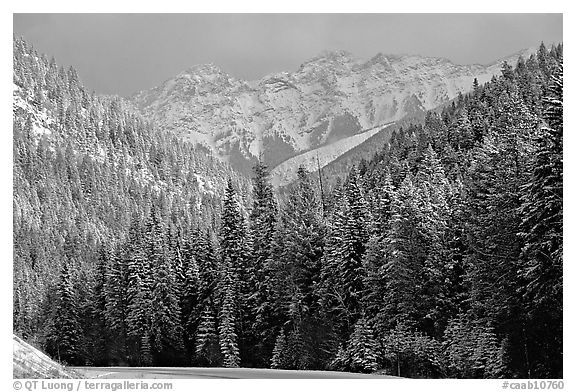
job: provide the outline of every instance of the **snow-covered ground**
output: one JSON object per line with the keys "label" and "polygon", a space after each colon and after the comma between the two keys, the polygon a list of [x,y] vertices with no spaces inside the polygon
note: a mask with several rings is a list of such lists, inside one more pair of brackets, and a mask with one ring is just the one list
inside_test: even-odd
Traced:
{"label": "snow-covered ground", "polygon": [[299,167],[302,166],[311,172],[316,171],[319,163],[321,168],[325,166],[343,154],[376,134],[391,124],[376,127],[359,134],[342,139],[332,143],[296,156],[285,161],[276,167],[271,172],[271,177],[273,185],[277,187],[286,185],[295,179]]}
{"label": "snow-covered ground", "polygon": [[28,99],[23,98],[20,93],[20,87],[13,83],[13,111],[18,108],[22,109],[27,113],[31,114],[32,130],[36,136],[50,135],[52,132],[49,126],[53,124],[54,120],[50,116],[46,109],[40,111],[32,106],[30,103],[32,97],[27,97]]}
{"label": "snow-covered ground", "polygon": [[13,335],[13,378],[32,378],[36,379],[51,378],[78,378],[80,375],[66,368],[54,361],[45,354],[24,341],[15,335]]}
{"label": "snow-covered ground", "polygon": [[94,368],[87,367],[83,368],[74,368],[78,373],[82,374],[83,378],[118,379],[172,379],[176,378],[185,379],[277,379],[367,379],[398,378],[391,376],[329,371],[285,370],[244,368],[200,368],[164,367],[134,368],[124,367]]}

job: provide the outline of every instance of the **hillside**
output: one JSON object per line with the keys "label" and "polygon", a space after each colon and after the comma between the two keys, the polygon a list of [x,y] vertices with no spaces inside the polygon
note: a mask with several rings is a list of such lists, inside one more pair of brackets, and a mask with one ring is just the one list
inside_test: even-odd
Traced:
{"label": "hillside", "polygon": [[229,179],[241,191],[242,205],[249,201],[248,180],[217,159],[207,149],[180,141],[176,136],[161,132],[118,97],[101,96],[88,92],[82,85],[74,68],[65,69],[37,52],[23,40],[14,39],[13,109],[13,169],[14,319],[15,332],[25,337],[36,336],[43,348],[50,347],[45,335],[55,326],[45,321],[50,315],[45,308],[53,295],[63,264],[72,263],[79,272],[75,285],[91,278],[100,253],[127,240],[131,228],[144,225],[152,210],[158,209],[178,242],[187,239],[191,230],[218,230],[222,195]]}
{"label": "hillside", "polygon": [[79,375],[56,362],[42,352],[15,335],[13,335],[13,378],[39,379],[54,378],[78,378]]}

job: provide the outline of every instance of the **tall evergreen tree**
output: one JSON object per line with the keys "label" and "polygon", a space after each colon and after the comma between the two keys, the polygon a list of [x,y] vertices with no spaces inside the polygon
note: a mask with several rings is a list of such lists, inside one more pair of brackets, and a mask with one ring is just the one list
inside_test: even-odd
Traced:
{"label": "tall evergreen tree", "polygon": [[248,330],[244,331],[246,335],[242,346],[250,346],[251,350],[243,350],[254,359],[245,356],[244,360],[250,362],[252,366],[265,364],[260,358],[269,358],[274,342],[274,336],[272,332],[271,285],[272,271],[269,262],[272,257],[273,243],[275,235],[277,216],[278,211],[269,177],[267,168],[260,160],[254,167],[252,194],[253,203],[249,219],[249,223],[253,249],[251,258],[252,264],[250,268],[253,272],[249,290],[252,294],[247,299],[245,316],[248,324],[253,326]]}
{"label": "tall evergreen tree", "polygon": [[181,320],[181,312],[174,265],[174,260],[170,259],[164,223],[157,210],[153,209],[148,223],[146,237],[148,241],[147,256],[151,265],[150,310],[150,337],[156,362],[160,364],[177,364],[182,360],[183,342]]}
{"label": "tall evergreen tree", "polygon": [[340,339],[344,341],[349,337],[354,324],[360,316],[361,308],[361,297],[363,290],[364,271],[362,262],[369,233],[367,225],[369,221],[368,217],[367,205],[356,172],[352,170],[345,187],[343,196],[333,215],[332,223],[326,243],[325,261],[322,267],[322,276],[323,298],[324,307],[335,320]]}
{"label": "tall evergreen tree", "polygon": [[285,369],[288,365],[287,354],[286,337],[283,329],[282,329],[276,340],[271,361],[271,368],[276,369]]}
{"label": "tall evergreen tree", "polygon": [[68,259],[64,264],[61,271],[60,277],[56,291],[56,299],[57,303],[53,320],[54,320],[53,328],[49,338],[49,352],[60,361],[73,365],[83,365],[80,353],[81,349],[81,343],[82,332],[78,316],[78,311],[79,305],[76,291],[75,291],[72,273],[72,262]]}
{"label": "tall evergreen tree", "polygon": [[[138,362],[144,365],[151,365],[153,361],[151,347],[152,342],[151,335],[151,329],[152,287],[153,281],[152,270],[153,266],[152,259],[153,255],[150,250],[154,251],[159,241],[154,235],[154,213],[152,213],[146,224],[145,231],[141,231],[135,226],[132,233],[139,242],[130,242],[125,251],[124,257],[126,261],[127,284],[126,286],[127,312],[126,316],[127,334],[131,339],[140,354]],[[143,237],[141,243],[137,239]]]}
{"label": "tall evergreen tree", "polygon": [[245,314],[251,310],[246,305],[247,298],[251,295],[249,283],[254,282],[254,271],[250,264],[249,255],[250,244],[246,230],[243,216],[236,198],[236,191],[229,180],[223,204],[222,221],[220,233],[220,249],[221,267],[219,295],[221,303],[219,318],[219,331],[221,351],[224,357],[224,366],[231,367],[239,366],[242,352],[238,347],[243,347]]}
{"label": "tall evergreen tree", "polygon": [[236,367],[240,366],[240,351],[238,347],[238,335],[236,331],[236,323],[237,318],[234,283],[231,277],[229,277],[224,284],[224,295],[219,316],[219,339],[221,351],[223,358],[223,367]]}
{"label": "tall evergreen tree", "polygon": [[352,370],[369,373],[375,371],[378,367],[377,355],[378,347],[372,329],[364,318],[360,318],[356,323],[352,334],[349,340],[347,349],[350,360],[350,366]]}
{"label": "tall evergreen tree", "polygon": [[117,363],[127,356],[127,340],[129,328],[127,324],[127,318],[129,314],[129,299],[128,295],[130,287],[129,282],[130,277],[127,264],[122,256],[116,251],[108,250],[104,249],[102,257],[110,259],[106,265],[106,277],[104,286],[105,296],[105,319],[106,325],[111,334],[110,339],[115,344],[111,344],[110,359],[113,363]]}
{"label": "tall evergreen tree", "polygon": [[195,355],[200,364],[208,363],[206,365],[215,366],[220,365],[222,355],[220,351],[218,329],[217,331],[216,319],[212,304],[208,302],[204,304],[204,308],[200,316],[199,325],[196,334],[196,338]]}

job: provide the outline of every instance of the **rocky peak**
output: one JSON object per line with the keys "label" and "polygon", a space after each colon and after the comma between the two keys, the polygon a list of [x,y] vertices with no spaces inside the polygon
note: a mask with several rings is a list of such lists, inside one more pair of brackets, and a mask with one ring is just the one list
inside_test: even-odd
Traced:
{"label": "rocky peak", "polygon": [[500,66],[456,65],[445,59],[410,55],[394,55],[379,53],[368,60],[359,60],[346,51],[326,51],[306,62],[295,72],[280,72],[268,75],[257,81],[247,82],[233,78],[211,63],[191,67],[160,87],[138,95],[134,101],[143,112],[162,124],[163,128],[179,132],[190,140],[200,143],[213,150],[216,154],[234,165],[250,168],[254,159],[261,154],[271,168],[283,161],[330,144],[335,140],[351,137],[410,115],[420,115],[423,111],[437,107],[470,90],[475,76],[481,84],[500,73]]}
{"label": "rocky peak", "polygon": [[325,69],[330,69],[335,71],[350,70],[358,63],[358,60],[349,52],[342,50],[332,50],[330,51],[324,51],[315,57],[302,64],[299,71],[304,72],[312,70]]}
{"label": "rocky peak", "polygon": [[203,64],[195,65],[191,66],[178,75],[181,76],[187,75],[192,76],[212,76],[216,75],[221,76],[230,76],[225,73],[217,66],[212,63]]}

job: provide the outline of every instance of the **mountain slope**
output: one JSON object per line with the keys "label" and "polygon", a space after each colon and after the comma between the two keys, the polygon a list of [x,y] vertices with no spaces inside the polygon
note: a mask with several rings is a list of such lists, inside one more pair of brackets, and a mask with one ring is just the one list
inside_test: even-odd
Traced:
{"label": "mountain slope", "polygon": [[344,51],[326,52],[302,64],[297,71],[271,74],[257,81],[245,81],[234,78],[212,64],[192,67],[154,89],[137,93],[130,99],[142,112],[155,120],[162,129],[174,131],[188,139],[204,145],[215,151],[217,155],[245,173],[260,154],[271,168],[296,155],[408,116],[421,116],[425,111],[436,107],[471,89],[475,77],[481,84],[499,73],[503,61],[515,63],[519,55],[531,52],[527,50],[486,66],[478,65],[456,65],[445,59],[408,55],[399,56],[379,54],[367,61],[358,59]]}
{"label": "mountain slope", "polygon": [[362,133],[341,139],[331,144],[322,146],[318,148],[298,155],[283,162],[274,168],[271,172],[272,183],[276,186],[284,186],[291,182],[296,176],[299,166],[306,168],[308,172],[313,172],[317,170],[318,166],[324,167],[355,147],[361,144],[387,128],[390,124],[382,126],[378,126]]}

